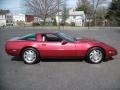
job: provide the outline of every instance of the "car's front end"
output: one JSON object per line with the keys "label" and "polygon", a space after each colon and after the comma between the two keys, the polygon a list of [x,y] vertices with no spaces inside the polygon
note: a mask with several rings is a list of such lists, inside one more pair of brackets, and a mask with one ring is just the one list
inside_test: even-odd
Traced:
{"label": "car's front end", "polygon": [[105,58],[111,58],[113,56],[117,55],[117,50],[113,47],[109,45],[108,45],[105,43],[97,41],[93,41],[95,42],[94,46],[95,45],[102,48],[103,50],[104,48],[105,54]]}
{"label": "car's front end", "polygon": [[104,50],[105,58],[111,58],[113,56],[117,55],[117,50],[111,46],[106,44],[106,43],[101,42],[93,39],[83,38],[77,39],[77,42],[80,43],[87,43],[89,47],[87,48],[98,47],[99,47],[103,49]]}
{"label": "car's front end", "polygon": [[106,58],[109,58],[113,56],[117,55],[117,50],[114,48],[108,45],[103,46],[105,47],[106,54]]}

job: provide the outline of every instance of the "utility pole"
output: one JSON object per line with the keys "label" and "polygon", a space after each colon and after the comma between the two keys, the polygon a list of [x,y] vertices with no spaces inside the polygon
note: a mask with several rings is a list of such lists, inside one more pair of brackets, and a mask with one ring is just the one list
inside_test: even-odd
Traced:
{"label": "utility pole", "polygon": [[59,5],[60,1],[58,0],[58,28],[60,31],[60,18],[59,9]]}

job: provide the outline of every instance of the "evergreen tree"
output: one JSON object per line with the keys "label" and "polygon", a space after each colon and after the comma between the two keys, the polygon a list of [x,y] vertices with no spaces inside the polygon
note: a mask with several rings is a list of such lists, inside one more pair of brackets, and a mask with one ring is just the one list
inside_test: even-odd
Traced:
{"label": "evergreen tree", "polygon": [[109,19],[113,20],[112,21],[116,20],[117,23],[120,27],[120,0],[112,0],[112,2],[109,7],[108,12]]}
{"label": "evergreen tree", "polygon": [[89,1],[87,0],[78,0],[77,5],[76,11],[84,11],[86,15],[87,14],[90,13],[92,9]]}
{"label": "evergreen tree", "polygon": [[65,0],[64,2],[62,14],[62,24],[65,24],[65,22],[69,15],[69,9],[67,9]]}

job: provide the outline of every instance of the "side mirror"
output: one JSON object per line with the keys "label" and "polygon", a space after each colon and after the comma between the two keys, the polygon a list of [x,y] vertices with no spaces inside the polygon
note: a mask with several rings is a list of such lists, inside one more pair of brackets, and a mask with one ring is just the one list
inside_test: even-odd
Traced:
{"label": "side mirror", "polygon": [[69,42],[65,40],[63,40],[62,43],[62,45],[67,44]]}

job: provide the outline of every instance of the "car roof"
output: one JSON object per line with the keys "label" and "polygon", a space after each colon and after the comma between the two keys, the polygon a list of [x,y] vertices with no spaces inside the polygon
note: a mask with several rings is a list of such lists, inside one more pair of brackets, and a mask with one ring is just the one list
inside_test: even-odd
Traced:
{"label": "car roof", "polygon": [[54,34],[60,32],[58,31],[54,31],[50,32],[37,32],[38,35],[38,33],[41,34]]}

